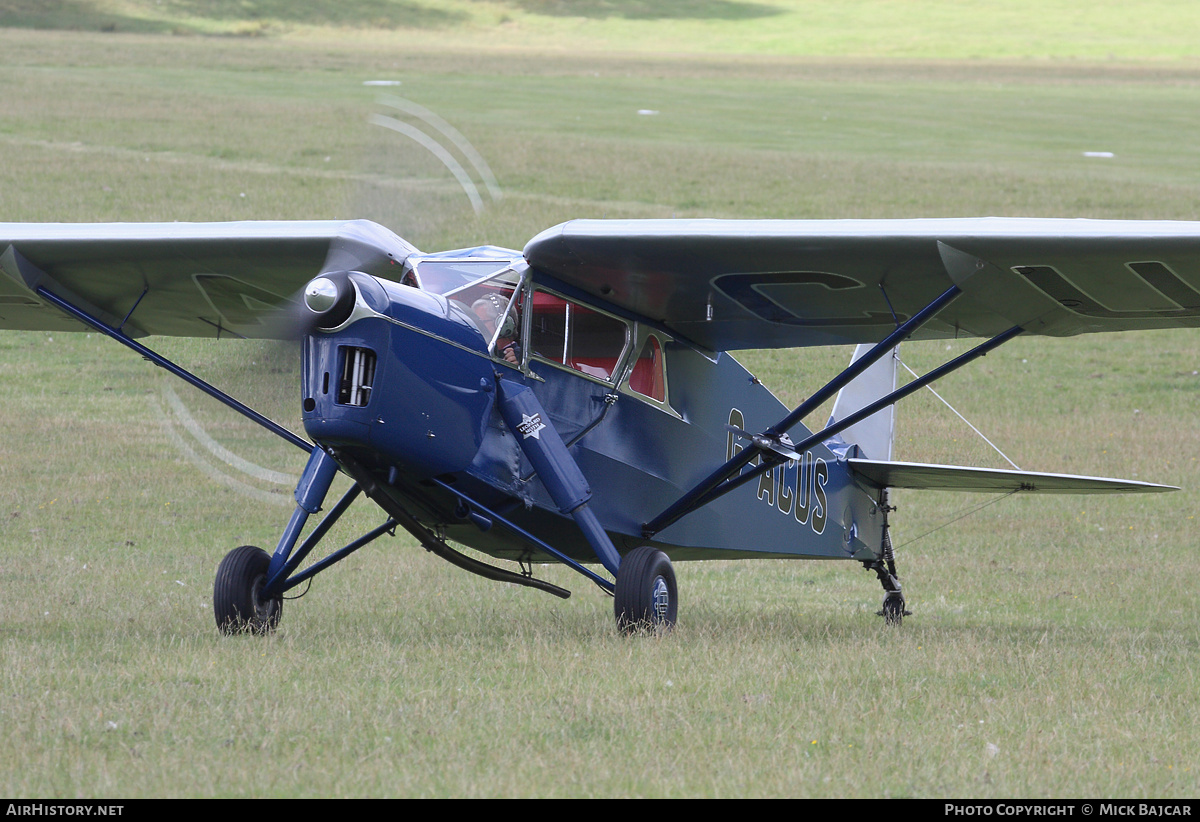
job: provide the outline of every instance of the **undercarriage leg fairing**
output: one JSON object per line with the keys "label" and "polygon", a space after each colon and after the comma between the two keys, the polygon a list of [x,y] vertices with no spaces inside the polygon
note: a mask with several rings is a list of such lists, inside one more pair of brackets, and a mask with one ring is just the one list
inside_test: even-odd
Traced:
{"label": "undercarriage leg fairing", "polygon": [[505,421],[560,513],[572,517],[590,545],[597,559],[614,578],[614,614],[618,628],[625,633],[668,631],[675,624],[678,606],[678,594],[675,576],[669,557],[663,552],[650,546],[640,546],[621,557],[593,511],[588,506],[592,493],[587,481],[538,399],[529,387],[501,378],[498,382],[499,408]]}
{"label": "undercarriage leg fairing", "polygon": [[586,479],[570,454],[546,412],[528,387],[501,378],[498,382],[499,406],[504,419],[539,478],[561,513],[573,517],[601,563],[615,577],[622,559],[587,503],[592,494]]}

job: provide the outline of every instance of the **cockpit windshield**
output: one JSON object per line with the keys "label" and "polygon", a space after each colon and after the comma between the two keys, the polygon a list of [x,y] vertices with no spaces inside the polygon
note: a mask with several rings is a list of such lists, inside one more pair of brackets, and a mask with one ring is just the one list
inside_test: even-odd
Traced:
{"label": "cockpit windshield", "polygon": [[425,291],[447,296],[478,281],[506,271],[511,271],[512,260],[452,259],[423,259],[414,265],[418,286]]}
{"label": "cockpit windshield", "polygon": [[512,365],[520,365],[522,351],[519,343],[521,331],[521,312],[523,301],[522,278],[527,266],[518,259],[422,259],[414,264],[413,270],[420,289],[445,296],[455,308],[472,320],[487,341],[492,355]]}

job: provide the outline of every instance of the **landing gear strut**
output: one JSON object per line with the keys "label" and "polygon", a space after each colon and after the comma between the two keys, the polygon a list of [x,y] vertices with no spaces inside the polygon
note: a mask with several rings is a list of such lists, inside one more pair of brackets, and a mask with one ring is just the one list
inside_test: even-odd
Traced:
{"label": "landing gear strut", "polygon": [[886,625],[900,625],[904,616],[910,616],[912,612],[907,610],[900,583],[896,573],[894,555],[889,531],[885,530],[883,541],[883,556],[871,563],[864,563],[865,567],[875,572],[885,592],[881,610],[876,614],[884,617]]}

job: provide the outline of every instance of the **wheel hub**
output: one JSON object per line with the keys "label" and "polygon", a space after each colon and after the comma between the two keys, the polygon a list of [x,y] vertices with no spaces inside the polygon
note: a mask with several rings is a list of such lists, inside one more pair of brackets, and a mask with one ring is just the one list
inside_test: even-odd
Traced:
{"label": "wheel hub", "polygon": [[274,615],[277,605],[276,599],[265,599],[261,596],[261,592],[267,580],[266,576],[262,575],[256,578],[252,584],[251,595],[254,611],[254,621],[266,626]]}
{"label": "wheel hub", "polygon": [[656,620],[662,622],[666,620],[669,611],[670,603],[670,592],[666,580],[660,576],[655,578],[652,595],[652,606]]}

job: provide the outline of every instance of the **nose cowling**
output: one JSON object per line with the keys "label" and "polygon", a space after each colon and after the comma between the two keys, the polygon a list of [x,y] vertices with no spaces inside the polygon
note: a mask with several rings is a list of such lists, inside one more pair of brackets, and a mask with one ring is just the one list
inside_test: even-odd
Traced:
{"label": "nose cowling", "polygon": [[352,449],[363,462],[392,464],[419,478],[464,470],[472,462],[482,442],[492,410],[494,383],[493,366],[478,330],[444,298],[352,271],[319,275],[304,289],[303,304],[313,326],[306,342],[306,368],[303,406],[305,430],[320,443]]}

